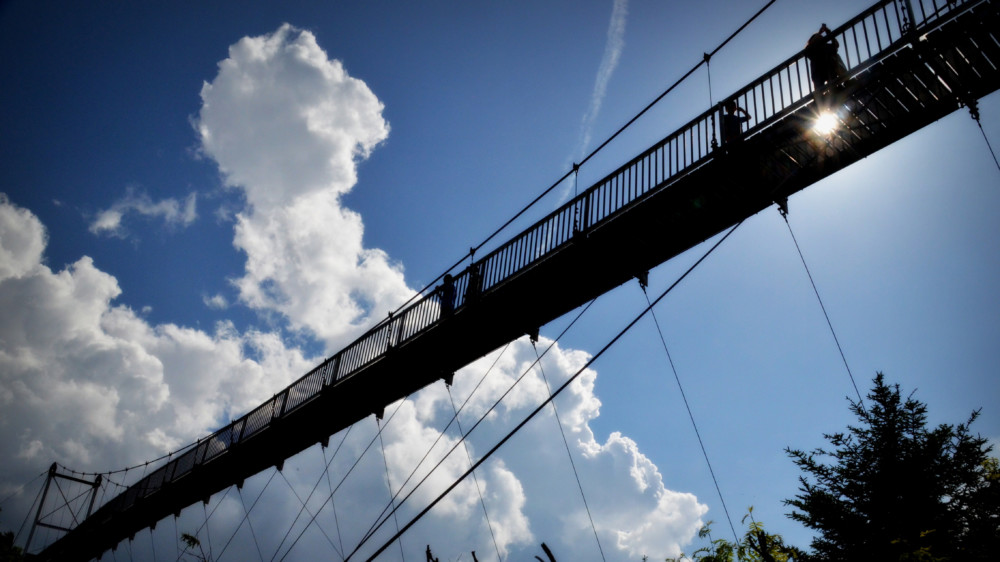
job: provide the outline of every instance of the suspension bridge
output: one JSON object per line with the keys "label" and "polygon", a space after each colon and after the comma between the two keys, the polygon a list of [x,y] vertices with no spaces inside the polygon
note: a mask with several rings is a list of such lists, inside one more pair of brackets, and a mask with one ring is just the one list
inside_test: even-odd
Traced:
{"label": "suspension bridge", "polygon": [[[442,378],[449,383],[455,371],[523,334],[537,334],[539,327],[666,261],[775,204],[786,212],[789,196],[964,107],[978,120],[977,101],[1000,87],[1000,6],[997,0],[882,0],[829,33],[837,41],[846,72],[824,87],[814,86],[809,53],[796,53],[638,155],[543,218],[484,256],[470,256],[394,313],[257,408],[187,448],[102,505],[89,504],[85,518],[37,554],[39,560],[85,560],[97,558],[140,531],[270,467],[281,467],[286,459],[373,414],[381,417],[386,406]],[[724,135],[723,121],[728,101],[748,110],[749,120],[737,139]],[[814,126],[820,116],[832,123],[823,131]],[[62,478],[54,464],[48,479]]]}

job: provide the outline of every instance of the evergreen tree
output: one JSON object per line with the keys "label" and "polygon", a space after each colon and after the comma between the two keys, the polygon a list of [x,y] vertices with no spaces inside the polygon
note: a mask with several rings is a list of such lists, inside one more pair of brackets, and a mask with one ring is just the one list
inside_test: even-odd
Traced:
{"label": "evergreen tree", "polygon": [[956,426],[944,424],[932,429],[927,427],[926,405],[910,396],[903,400],[898,385],[887,385],[881,372],[877,374],[866,404],[850,401],[850,408],[860,421],[859,426],[849,426],[847,432],[823,435],[834,450],[817,449],[809,453],[786,448],[786,452],[805,474],[800,477],[799,495],[785,503],[796,509],[789,516],[820,533],[811,543],[818,559],[831,561],[884,560],[959,561],[994,560],[1000,547],[1000,471],[985,438],[971,435],[969,428],[980,413],[975,410],[966,422]]}

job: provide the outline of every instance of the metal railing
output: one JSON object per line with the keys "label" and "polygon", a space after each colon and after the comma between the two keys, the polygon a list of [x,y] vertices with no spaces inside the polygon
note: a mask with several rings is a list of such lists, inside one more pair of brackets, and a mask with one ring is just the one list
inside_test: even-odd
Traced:
{"label": "metal railing", "polygon": [[[677,130],[511,240],[486,255],[454,277],[454,308],[456,312],[571,242],[575,237],[604,223],[639,202],[655,190],[664,189],[710,160],[716,150],[721,109],[726,101],[734,100],[752,114],[745,136],[751,136],[812,100],[813,89],[807,57],[801,51]],[[314,400],[327,388],[359,372],[397,346],[405,344],[442,320],[441,287],[379,324],[264,403],[198,443],[194,447],[160,467],[106,503],[102,510],[124,511],[140,500],[265,430],[272,422]],[[897,47],[911,26],[918,31],[960,8],[983,0],[882,0],[831,33],[838,41],[849,73],[865,68],[886,52]]]}

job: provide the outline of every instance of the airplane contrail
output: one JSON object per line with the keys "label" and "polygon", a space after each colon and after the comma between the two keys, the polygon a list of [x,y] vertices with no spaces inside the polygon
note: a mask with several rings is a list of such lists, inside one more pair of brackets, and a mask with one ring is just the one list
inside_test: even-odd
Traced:
{"label": "airplane contrail", "polygon": [[600,110],[606,91],[607,86],[619,60],[624,47],[624,37],[627,14],[627,0],[614,0],[612,13],[607,34],[607,39],[601,62],[596,77],[595,82],[588,109],[582,120],[581,127],[581,141],[578,151],[577,160],[582,159],[585,151],[591,140],[592,127]]}

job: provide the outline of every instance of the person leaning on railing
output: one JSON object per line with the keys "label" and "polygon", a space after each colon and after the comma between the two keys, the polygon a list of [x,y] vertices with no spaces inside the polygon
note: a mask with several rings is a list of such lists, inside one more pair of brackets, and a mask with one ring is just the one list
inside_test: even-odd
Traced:
{"label": "person leaning on railing", "polygon": [[839,48],[839,43],[824,22],[818,32],[811,35],[805,47],[805,54],[810,63],[811,75],[814,87],[814,92],[818,94],[828,87],[833,86],[846,72],[846,68],[838,52]]}
{"label": "person leaning on railing", "polygon": [[743,124],[751,120],[751,115],[743,108],[738,106],[735,100],[728,100],[724,105],[724,112],[721,116],[721,137],[723,145],[735,143],[741,139],[743,134]]}

